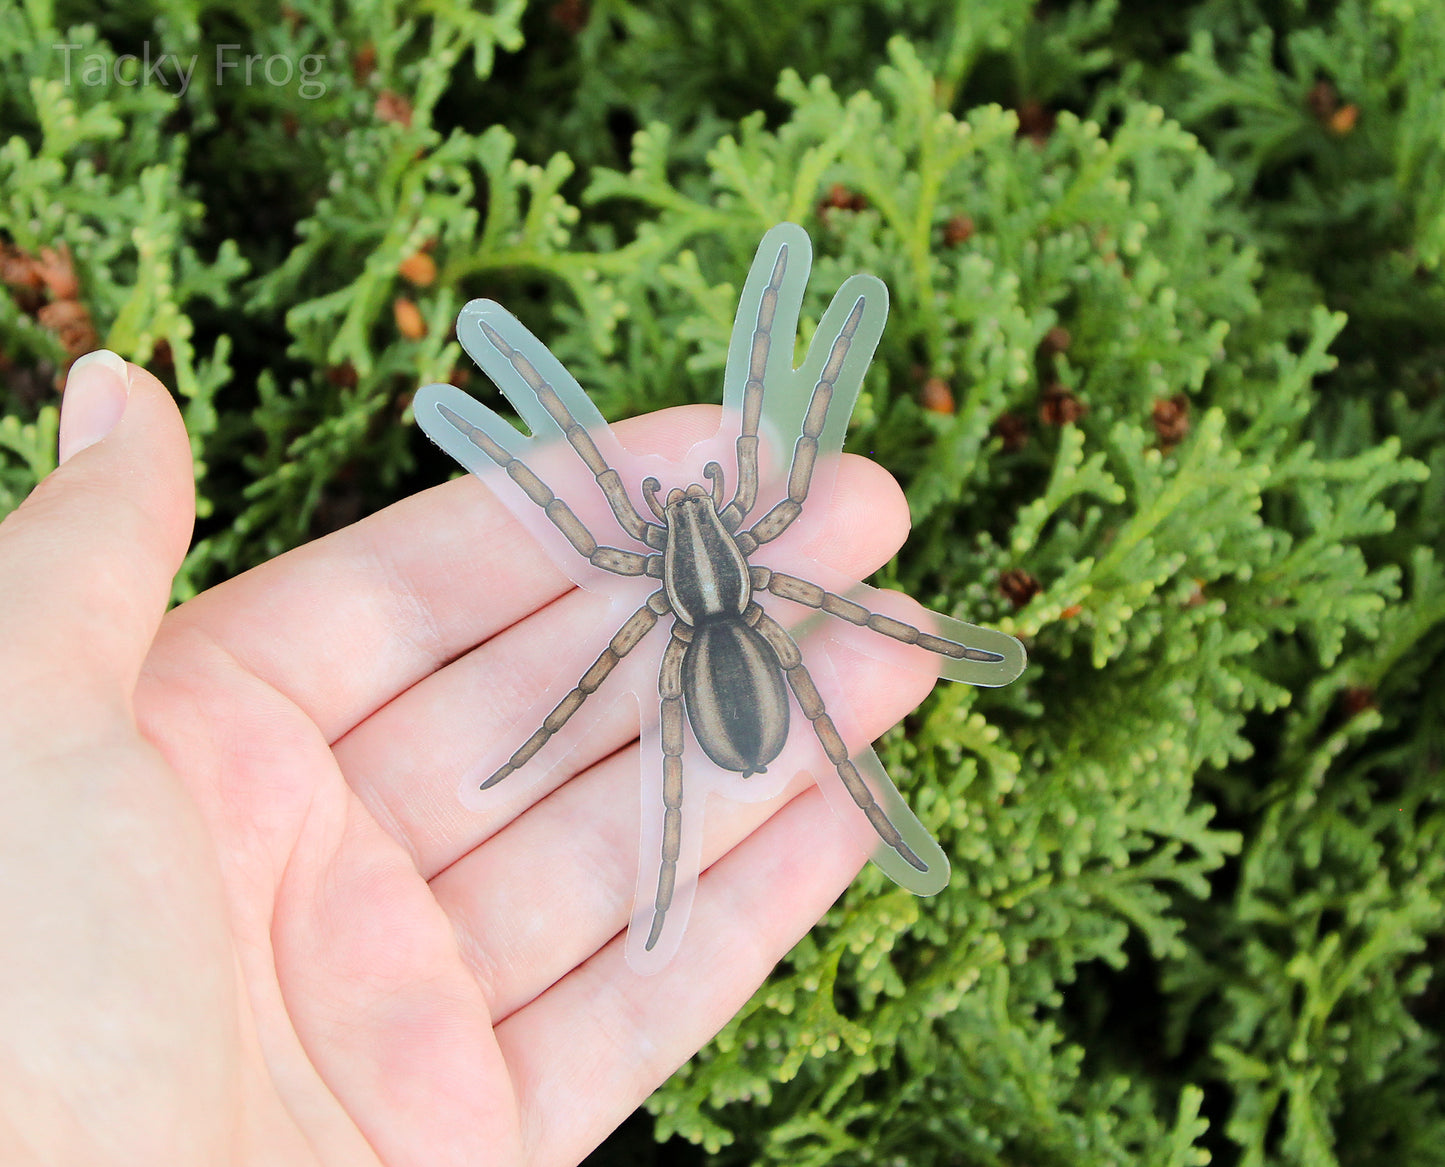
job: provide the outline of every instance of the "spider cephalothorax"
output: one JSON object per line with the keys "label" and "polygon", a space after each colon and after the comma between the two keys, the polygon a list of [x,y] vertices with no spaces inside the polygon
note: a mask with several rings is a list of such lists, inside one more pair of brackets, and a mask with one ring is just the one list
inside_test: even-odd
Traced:
{"label": "spider cephalothorax", "polygon": [[[934,654],[948,677],[988,685],[1006,684],[1023,669],[1023,647],[1007,635],[928,613],[929,630],[883,613],[883,595],[856,584],[832,588],[754,561],[760,548],[783,537],[802,515],[811,491],[832,481],[819,455],[836,452],[886,314],[886,289],[872,276],[853,276],[842,286],[817,329],[818,338],[800,370],[792,367],[789,343],[774,349],[772,339],[780,311],[792,338],[810,265],[810,243],[801,228],[783,223],[764,237],[742,296],[725,375],[725,408],[737,418],[735,493],[728,499],[722,463],[709,459],[698,482],[672,487],[660,502],[661,481],[621,450],[581,389],[538,340],[502,308],[486,300],[469,303],[458,320],[458,337],[523,416],[534,436],[525,439],[504,420],[451,386],[428,386],[416,396],[415,415],[431,437],[477,474],[511,480],[499,485],[518,515],[571,547],[557,551],[582,586],[597,587],[602,573],[647,584],[647,594],[582,675],[559,700],[549,694],[529,735],[463,782],[468,801],[522,769],[565,726],[664,616],[673,620],[658,668],[656,723],[644,726],[644,753],[660,760],[660,772],[644,763],[644,857],[627,956],[643,972],[661,967],[679,942],[696,880],[700,808],[684,816],[686,779],[734,797],[765,796],[778,785],[757,785],[791,745],[794,705],[827,762],[814,771],[844,813],[861,816],[878,845],[873,857],[891,877],[920,894],[938,890],[948,878],[944,854],[898,796],[872,750],[849,751],[794,634],[762,601],[783,600],[795,611],[836,617],[830,626],[853,628]],[[593,530],[532,468],[547,459],[564,475],[549,445],[561,438],[589,473],[630,548],[600,544]],[[797,434],[777,501],[754,520],[760,491],[759,440],[768,431]],[[627,470],[655,522],[642,518],[619,467]],[[716,781],[717,773],[750,785]]]}

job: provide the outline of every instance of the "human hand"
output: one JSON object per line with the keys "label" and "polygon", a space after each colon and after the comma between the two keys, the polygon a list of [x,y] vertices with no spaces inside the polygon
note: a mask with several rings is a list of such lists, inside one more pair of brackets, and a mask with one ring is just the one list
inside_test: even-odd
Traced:
{"label": "human hand", "polygon": [[[434,488],[228,582],[163,616],[171,578],[185,551],[193,520],[190,448],[174,403],[149,373],[98,357],[73,368],[62,415],[62,464],[0,528],[0,739],[5,809],[0,828],[0,1159],[7,1163],[445,1165],[575,1163],[726,1022],[849,882],[866,856],[804,777],[771,804],[713,804],[707,817],[702,879],[682,949],[662,973],[640,979],[622,957],[636,868],[638,725],[621,707],[610,710],[584,751],[541,787],[499,788],[494,810],[475,814],[455,798],[456,775],[540,695],[550,657],[586,631],[606,600],[576,588],[479,482],[468,477]],[[889,475],[861,458],[844,458],[817,559],[854,576],[867,575],[897,550],[907,530],[907,507]],[[928,679],[859,656],[847,681],[862,733],[875,737],[926,694]],[[693,406],[615,426],[622,443],[673,454],[717,429],[717,410]]]}

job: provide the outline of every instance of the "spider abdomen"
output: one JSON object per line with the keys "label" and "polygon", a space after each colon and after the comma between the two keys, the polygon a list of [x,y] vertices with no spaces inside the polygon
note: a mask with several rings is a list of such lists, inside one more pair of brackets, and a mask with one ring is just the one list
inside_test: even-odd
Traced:
{"label": "spider abdomen", "polygon": [[760,772],[781,752],[789,729],[789,705],[783,675],[775,653],[759,633],[737,618],[707,622],[695,627],[682,663],[684,705],[693,733],[707,756],[720,767],[747,776]]}

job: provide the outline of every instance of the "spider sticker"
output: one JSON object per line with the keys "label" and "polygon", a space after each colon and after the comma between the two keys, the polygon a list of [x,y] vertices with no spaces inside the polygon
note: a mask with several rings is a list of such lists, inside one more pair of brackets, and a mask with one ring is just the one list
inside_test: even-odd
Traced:
{"label": "spider sticker", "polygon": [[648,974],[664,966],[680,944],[701,867],[703,810],[709,794],[747,802],[774,798],[799,773],[810,773],[886,875],[917,894],[934,894],[949,880],[947,857],[902,799],[857,725],[840,679],[853,652],[978,686],[1006,685],[1022,672],[1026,655],[1016,638],[928,611],[833,572],[805,552],[832,487],[847,424],[887,315],[887,289],[877,278],[859,273],[845,280],[820,321],[801,367],[792,365],[795,340],[811,263],[811,242],[802,227],[784,222],[764,235],[743,290],[727,356],[723,428],[676,459],[625,452],[581,388],[549,350],[514,317],[492,301],[470,301],[457,319],[458,340],[517,410],[531,436],[452,385],[427,385],[415,396],[414,416],[433,441],[489,484],[580,586],[611,602],[595,638],[556,659],[556,675],[508,740],[498,742],[461,780],[460,795],[469,806],[484,808],[499,785],[537,782],[557,770],[620,695],[635,691],[641,723],[641,824],[637,891],[625,952],[633,969]]}

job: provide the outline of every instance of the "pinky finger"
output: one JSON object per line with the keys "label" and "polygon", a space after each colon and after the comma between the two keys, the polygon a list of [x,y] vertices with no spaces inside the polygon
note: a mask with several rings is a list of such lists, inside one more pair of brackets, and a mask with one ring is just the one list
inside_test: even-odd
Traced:
{"label": "pinky finger", "polygon": [[689,926],[676,957],[657,975],[640,977],[625,963],[623,934],[497,1027],[497,1036],[517,1093],[529,1163],[576,1164],[676,1069],[714,1036],[757,990],[774,966],[821,917],[860,870],[867,857],[815,787],[793,800],[701,876]]}

